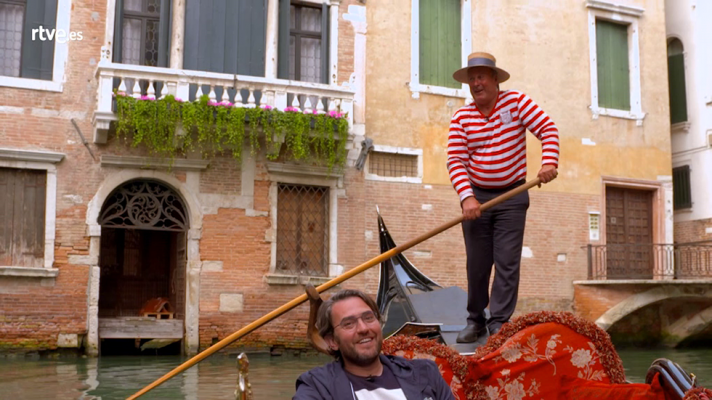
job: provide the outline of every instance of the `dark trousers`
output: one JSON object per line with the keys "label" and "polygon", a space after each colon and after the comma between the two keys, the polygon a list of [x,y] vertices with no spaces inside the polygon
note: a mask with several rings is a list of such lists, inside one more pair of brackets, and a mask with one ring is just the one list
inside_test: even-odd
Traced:
{"label": "dark trousers", "polygon": [[[517,303],[520,273],[520,266],[527,209],[529,205],[529,195],[526,191],[484,212],[481,217],[475,220],[465,220],[462,224],[466,248],[468,285],[468,324],[474,324],[480,327],[487,325],[490,329],[497,328],[509,320],[514,312]],[[476,199],[482,204],[524,183],[523,179],[507,188],[499,189],[485,189],[473,187]],[[493,263],[495,267],[495,274],[491,296],[488,294],[489,282]],[[490,319],[486,319],[484,310],[489,305]]]}

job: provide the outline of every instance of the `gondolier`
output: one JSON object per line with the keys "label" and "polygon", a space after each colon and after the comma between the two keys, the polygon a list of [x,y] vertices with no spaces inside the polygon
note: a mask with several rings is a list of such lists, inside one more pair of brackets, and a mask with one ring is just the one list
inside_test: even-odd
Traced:
{"label": "gondolier", "polygon": [[[462,224],[467,256],[468,296],[468,318],[466,328],[459,333],[457,341],[462,343],[475,342],[487,332],[494,334],[513,315],[517,301],[524,230],[529,198],[526,191],[487,211],[481,212],[480,205],[524,183],[526,176],[526,130],[532,132],[542,143],[542,166],[537,176],[544,184],[557,177],[559,153],[559,138],[557,126],[540,107],[524,93],[514,90],[499,90],[499,84],[509,80],[510,74],[497,66],[495,57],[488,53],[478,52],[470,54],[467,65],[452,74],[455,80],[469,85],[474,102],[459,109],[452,117],[448,139],[448,168],[451,181],[460,199],[464,220]],[[496,271],[491,296],[487,293],[493,263]],[[489,305],[491,317],[486,319],[484,309]]]}

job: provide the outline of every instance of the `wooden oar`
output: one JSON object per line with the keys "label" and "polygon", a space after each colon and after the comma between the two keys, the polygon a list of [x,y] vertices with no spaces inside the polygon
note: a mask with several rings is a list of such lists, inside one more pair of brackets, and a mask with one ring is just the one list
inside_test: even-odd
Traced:
{"label": "wooden oar", "polygon": [[[132,400],[137,398],[191,367],[206,358],[233,342],[308,300],[307,294],[305,293],[240,329],[182,364],[127,399]],[[321,293],[386,260],[462,222],[464,217],[460,216],[451,221],[420,236],[406,243],[389,250],[366,262],[317,287],[316,290]],[[540,180],[536,178],[481,205],[481,210],[484,211],[539,184]]]}

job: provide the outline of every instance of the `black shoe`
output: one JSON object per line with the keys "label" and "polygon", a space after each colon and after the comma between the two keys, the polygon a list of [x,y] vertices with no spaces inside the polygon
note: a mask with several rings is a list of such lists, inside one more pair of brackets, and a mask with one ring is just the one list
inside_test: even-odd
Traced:
{"label": "black shoe", "polygon": [[502,326],[498,326],[494,327],[488,327],[489,335],[492,336],[496,334],[500,331],[501,327]]}
{"label": "black shoe", "polygon": [[477,341],[479,337],[483,336],[486,332],[486,327],[480,327],[476,325],[472,324],[468,324],[458,335],[457,340],[456,338],[457,343],[471,343]]}

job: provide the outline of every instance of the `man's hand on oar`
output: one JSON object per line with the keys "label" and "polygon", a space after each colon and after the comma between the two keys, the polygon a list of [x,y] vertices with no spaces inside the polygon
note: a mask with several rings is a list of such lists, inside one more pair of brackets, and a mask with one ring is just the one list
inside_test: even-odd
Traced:
{"label": "man's hand on oar", "polygon": [[541,182],[538,186],[540,189],[542,183],[547,183],[553,181],[558,176],[558,172],[557,168],[553,165],[548,164],[543,166],[538,173],[537,176]]}

